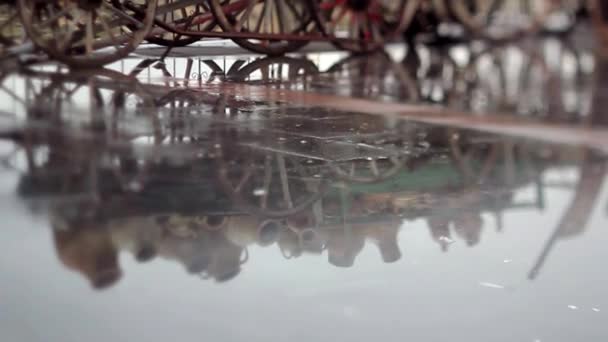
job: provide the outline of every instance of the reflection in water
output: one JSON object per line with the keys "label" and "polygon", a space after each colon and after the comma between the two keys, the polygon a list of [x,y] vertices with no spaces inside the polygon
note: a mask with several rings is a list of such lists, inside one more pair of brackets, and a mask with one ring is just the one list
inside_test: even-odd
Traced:
{"label": "reflection in water", "polygon": [[[389,47],[385,53],[363,57],[324,53],[276,58],[249,59],[245,57],[205,58],[127,59],[104,70],[70,71],[47,63],[16,70],[0,68],[0,187],[5,225],[0,237],[0,324],[4,340],[134,340],[161,341],[169,339],[252,340],[316,339],[341,339],[350,341],[397,340],[411,335],[413,340],[456,341],[603,341],[606,303],[604,272],[606,205],[604,124],[606,62],[594,56],[576,27],[572,36],[542,37],[490,46],[483,42],[417,43],[411,48]],[[438,108],[432,115],[444,119],[446,126],[417,123],[379,111],[398,102],[397,107]],[[312,100],[323,97],[347,102],[343,97],[367,99],[369,116]],[[514,127],[553,144],[490,133],[476,123],[492,120],[511,135]],[[290,102],[275,94],[309,94],[311,103]],[[577,146],[567,134],[598,136]]]}
{"label": "reflection in water", "polygon": [[[125,73],[109,70],[70,72],[52,67],[37,67],[2,76],[3,113],[15,113],[1,135],[16,147],[3,161],[4,166],[22,173],[17,192],[29,204],[42,200],[48,208],[58,258],[68,268],[79,272],[96,288],[105,288],[117,282],[122,275],[118,254],[127,251],[141,264],[160,258],[182,264],[187,273],[222,283],[236,277],[251,259],[248,250],[253,246],[278,250],[285,259],[296,259],[306,255],[327,255],[327,262],[339,268],[354,267],[366,244],[375,245],[383,263],[395,263],[408,254],[399,245],[398,233],[410,222],[423,219],[437,248],[448,253],[452,244],[460,241],[471,248],[483,243],[488,220],[494,218],[498,230],[503,230],[503,212],[525,208],[545,211],[546,174],[566,168],[580,170],[572,201],[529,275],[536,278],[557,240],[583,233],[598,196],[605,173],[605,159],[591,149],[553,146],[476,132],[410,123],[374,116],[256,101],[223,93],[221,88],[239,83],[378,99],[442,104],[476,113],[510,113],[527,119],[585,125],[603,124],[594,114],[594,100],[601,107],[601,97],[593,98],[592,74],[604,66],[585,51],[574,47],[575,41],[547,40],[489,47],[470,44],[414,46],[400,61],[389,52],[365,58],[347,57],[324,71],[309,59],[283,57],[245,61],[239,59],[226,68],[212,60],[199,61],[198,72],[193,72],[193,59],[186,60],[184,78],[175,77],[166,61],[144,60]],[[522,200],[515,194],[523,188],[535,188],[533,197]],[[201,76],[202,65],[210,69],[205,81]]]}
{"label": "reflection in water", "polygon": [[[17,91],[8,93],[15,99],[18,126],[2,133],[17,149],[5,159],[5,165],[23,172],[17,191],[30,204],[42,198],[48,207],[58,257],[65,266],[82,274],[96,288],[105,288],[117,282],[122,275],[118,254],[126,251],[142,264],[160,258],[183,264],[185,272],[222,283],[236,277],[250,260],[248,249],[254,245],[269,249],[276,248],[286,259],[296,259],[304,255],[327,255],[327,262],[337,267],[353,267],[367,243],[375,245],[383,262],[395,263],[408,253],[399,246],[398,234],[410,221],[424,219],[432,239],[446,253],[455,241],[474,247],[483,242],[484,227],[491,212],[501,230],[503,212],[525,208],[542,211],[545,205],[544,174],[565,167],[581,169],[572,202],[529,276],[536,277],[556,240],[583,233],[605,175],[605,160],[593,151],[553,146],[468,131],[387,120],[379,117],[317,109],[290,108],[287,104],[265,104],[198,90],[143,84],[133,78],[108,70],[83,74],[28,69],[18,80],[27,87],[23,100]],[[326,74],[315,74],[312,80],[347,74],[355,83],[369,73],[366,64],[371,60],[348,59]],[[369,86],[367,82],[350,96],[400,96],[402,88]],[[238,70],[266,70],[291,61],[283,59],[261,66],[257,60],[251,68],[239,66]],[[515,196],[518,189],[536,187],[535,198],[523,201]],[[433,100],[435,91],[408,89],[411,96]],[[513,110],[510,102],[489,102],[485,103]],[[380,80],[398,82],[396,78],[382,74]],[[247,81],[242,75],[225,77]],[[396,95],[384,92],[389,89],[398,89]],[[273,75],[270,79],[283,86]]]}
{"label": "reflection in water", "polygon": [[[355,267],[357,256],[368,242],[376,245],[384,262],[391,263],[400,260],[403,254],[398,243],[399,230],[409,221],[423,218],[427,223],[431,238],[446,252],[455,240],[472,247],[483,242],[484,212],[493,213],[498,220],[504,211],[526,207],[542,211],[544,199],[542,174],[556,168],[580,165],[581,173],[572,203],[555,232],[539,263],[543,262],[553,242],[559,238],[584,233],[586,221],[595,203],[605,172],[605,162],[591,151],[586,151],[587,158],[579,161],[558,154],[561,150],[527,142],[517,143],[503,139],[485,137],[460,131],[457,145],[446,131],[446,142],[435,144],[410,156],[409,162],[389,177],[375,171],[390,162],[388,156],[365,154],[361,158],[331,159],[320,152],[315,159],[300,160],[303,152],[247,144],[233,147],[231,156],[258,155],[265,157],[226,166],[219,155],[204,152],[205,144],[199,144],[187,155],[169,156],[177,145],[187,149],[191,143],[178,142],[153,147],[150,151],[138,156],[133,149],[94,146],[62,134],[43,138],[41,132],[30,132],[36,138],[35,147],[21,142],[19,147],[30,165],[20,181],[19,192],[24,199],[30,201],[41,196],[47,198],[54,229],[53,234],[58,256],[67,267],[83,274],[94,287],[102,288],[117,281],[121,274],[117,256],[120,251],[130,252],[138,262],[148,262],[157,257],[180,262],[187,272],[218,281],[226,281],[236,276],[248,258],[247,248],[253,245],[279,249],[285,258],[297,258],[305,254],[327,254],[328,262],[338,267]],[[231,188],[211,185],[223,182],[228,167],[238,169],[240,177],[236,186],[248,190],[236,192]],[[530,202],[519,202],[513,195],[516,190],[534,183],[538,190],[537,198]],[[345,169],[353,171],[361,168],[368,176],[362,182],[347,176],[328,164],[340,164]],[[248,168],[261,171],[259,176],[248,175]],[[218,140],[211,145],[227,145],[229,141]],[[445,129],[418,127],[428,132]],[[369,162],[378,164],[369,169]],[[247,181],[256,182],[249,187]]]}

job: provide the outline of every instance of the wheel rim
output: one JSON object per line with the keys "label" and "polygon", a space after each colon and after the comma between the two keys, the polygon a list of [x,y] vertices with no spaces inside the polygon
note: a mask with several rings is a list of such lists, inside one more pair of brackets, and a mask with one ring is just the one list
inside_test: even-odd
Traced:
{"label": "wheel rim", "polygon": [[128,55],[141,43],[152,27],[157,0],[144,1],[108,0],[99,1],[95,6],[84,6],[78,5],[74,2],[62,1],[19,0],[18,5],[24,27],[34,44],[53,58],[70,66],[79,67],[96,67],[116,61]]}

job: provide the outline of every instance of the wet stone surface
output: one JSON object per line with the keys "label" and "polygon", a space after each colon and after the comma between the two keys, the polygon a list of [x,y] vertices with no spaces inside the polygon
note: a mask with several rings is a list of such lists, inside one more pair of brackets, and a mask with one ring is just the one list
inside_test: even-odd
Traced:
{"label": "wet stone surface", "polygon": [[[350,57],[328,52],[266,60],[247,56],[208,57],[169,57],[163,62],[130,58],[99,71],[69,71],[51,64],[11,70],[3,67],[0,77],[0,209],[5,221],[0,233],[0,329],[3,341],[252,340],[295,340],[546,341],[604,341],[608,300],[604,268],[607,214],[605,116],[604,62],[572,41],[548,38],[490,49],[463,45],[450,47],[419,46],[418,56],[394,46],[378,56]],[[407,110],[427,110],[437,122],[433,124]],[[506,122],[510,128],[502,135],[493,130]]]}

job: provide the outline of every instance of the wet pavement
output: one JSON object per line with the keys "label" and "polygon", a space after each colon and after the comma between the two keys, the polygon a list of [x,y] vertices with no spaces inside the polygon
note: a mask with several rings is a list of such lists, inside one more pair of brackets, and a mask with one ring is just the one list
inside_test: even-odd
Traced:
{"label": "wet pavement", "polygon": [[181,50],[161,63],[147,50],[100,71],[70,71],[53,64],[35,64],[26,68],[3,67],[0,77],[0,207],[5,223],[0,235],[0,329],[3,341],[187,341],[292,340],[541,341],[605,341],[608,306],[604,272],[608,193],[605,183],[608,138],[604,108],[608,78],[607,62],[597,57],[582,36],[536,38],[490,48],[478,43],[420,45],[414,50],[392,45],[382,54],[358,57],[327,51],[271,59],[237,54],[203,57],[203,47]]}

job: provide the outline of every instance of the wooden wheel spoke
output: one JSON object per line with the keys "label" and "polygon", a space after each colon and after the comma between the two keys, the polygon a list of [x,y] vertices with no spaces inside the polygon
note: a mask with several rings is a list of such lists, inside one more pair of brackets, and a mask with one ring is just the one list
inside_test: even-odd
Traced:
{"label": "wooden wheel spoke", "polygon": [[103,7],[120,19],[124,22],[128,22],[134,25],[139,29],[143,27],[145,25],[140,21],[136,19],[136,18],[113,6],[105,2],[102,2]]}
{"label": "wooden wheel spoke", "polygon": [[349,33],[350,31],[350,37],[354,39],[359,39],[361,34],[360,18],[359,17],[356,13],[351,12],[350,14],[351,22],[350,28]]}
{"label": "wooden wheel spoke", "polygon": [[56,45],[59,52],[67,53],[68,50],[71,44],[73,43],[76,31],[74,30],[70,30],[68,27],[68,32],[66,32],[64,38],[60,40],[58,40]]}
{"label": "wooden wheel spoke", "polygon": [[201,7],[203,8],[205,12],[209,12],[211,11],[210,7],[209,7],[207,2],[205,2],[201,3],[201,4],[197,6],[197,8],[201,8]]}
{"label": "wooden wheel spoke", "polygon": [[476,14],[477,19],[480,23],[480,24],[485,26],[489,24],[491,19],[492,14],[496,11],[498,6],[499,6],[500,1],[483,1],[479,8],[479,11],[477,15]]}
{"label": "wooden wheel spoke", "polygon": [[65,17],[76,7],[72,4],[68,4],[65,8],[58,12],[54,13],[47,19],[39,24],[38,25],[39,28],[47,28],[47,27],[52,25],[59,21],[60,19]]}
{"label": "wooden wheel spoke", "polygon": [[94,20],[94,12],[88,12],[86,18],[86,24],[85,45],[86,55],[90,56],[93,52],[93,45],[95,38],[94,33],[95,35],[93,22]]}
{"label": "wooden wheel spoke", "polygon": [[270,192],[270,187],[272,180],[273,173],[272,170],[272,158],[271,154],[265,158],[265,162],[264,171],[265,172],[263,184],[263,193],[260,199],[260,205],[263,210],[267,208],[269,192]]}
{"label": "wooden wheel spoke", "polygon": [[240,193],[245,185],[251,177],[253,174],[254,164],[249,164],[243,176],[242,176],[234,190],[234,192],[239,193]]}
{"label": "wooden wheel spoke", "polygon": [[348,11],[346,6],[339,7],[339,11],[336,17],[331,20],[328,24],[329,29],[332,33],[337,26],[344,18]]}
{"label": "wooden wheel spoke", "polygon": [[285,26],[285,21],[289,22],[287,14],[285,7],[284,0],[275,0],[275,5],[277,12],[276,11],[279,27],[279,32],[283,33],[288,32],[288,31]]}
{"label": "wooden wheel spoke", "polygon": [[0,84],[0,90],[1,90],[8,94],[13,100],[18,102],[22,105],[26,106],[27,105],[25,101],[22,99],[15,93],[10,89],[5,86],[6,85]]}
{"label": "wooden wheel spoke", "polygon": [[380,175],[380,171],[379,171],[376,159],[371,159],[369,162],[369,167],[372,172],[373,175],[377,177]]}
{"label": "wooden wheel spoke", "polygon": [[309,19],[304,17],[302,13],[300,13],[292,1],[288,0],[285,0],[287,6],[291,12],[292,13],[292,17],[296,19],[296,20],[304,25],[307,25],[308,20]]}
{"label": "wooden wheel spoke", "polygon": [[250,0],[245,10],[238,20],[235,26],[235,32],[239,32],[243,29],[243,25],[246,21],[248,23],[253,10],[254,9],[257,2],[256,0]]}
{"label": "wooden wheel spoke", "polygon": [[294,207],[290,190],[289,186],[289,182],[287,172],[284,156],[280,155],[277,155],[277,161],[279,172],[284,201],[286,202],[288,208],[291,209]]}
{"label": "wooden wheel spoke", "polygon": [[[263,18],[263,14],[261,14],[258,18],[255,25],[253,33],[254,32],[260,32],[262,26]],[[262,12],[265,12],[265,8],[267,7],[267,3],[265,1],[262,6],[263,6]],[[247,20],[248,27],[249,29],[249,20]],[[255,2],[255,0],[250,0],[253,2]]]}
{"label": "wooden wheel spoke", "polygon": [[270,23],[272,20],[271,10],[272,8],[270,4],[273,0],[265,0],[263,4],[262,12],[259,18],[258,17],[258,22],[256,26],[256,32],[261,32],[262,24],[264,23],[267,25],[263,25],[268,29],[265,31],[269,32],[268,27]]}
{"label": "wooden wheel spoke", "polygon": [[118,39],[110,26],[107,21],[107,19],[102,16],[100,17],[99,17],[101,25],[103,29],[108,35],[113,45],[118,49],[122,46],[121,45]]}
{"label": "wooden wheel spoke", "polygon": [[[312,22],[312,17],[298,14],[297,10],[300,5],[304,6],[303,11],[308,8],[303,0],[229,0],[225,1],[217,0],[208,0],[211,11],[219,26],[227,32],[247,32],[274,35],[281,33],[291,33],[298,34]],[[296,50],[308,42],[304,41],[275,38],[270,37],[255,38],[233,38],[232,40],[239,45],[249,50],[270,55],[279,55]],[[303,23],[299,18],[303,18],[307,21]]]}
{"label": "wooden wheel spoke", "polygon": [[2,31],[8,26],[12,25],[14,21],[18,18],[18,14],[19,13],[15,12],[8,18],[7,18],[5,22],[0,25],[0,32]]}
{"label": "wooden wheel spoke", "polygon": [[374,22],[370,20],[369,23],[371,34],[371,39],[374,41],[381,42],[384,40],[382,36],[382,34],[379,27],[373,23]]}

